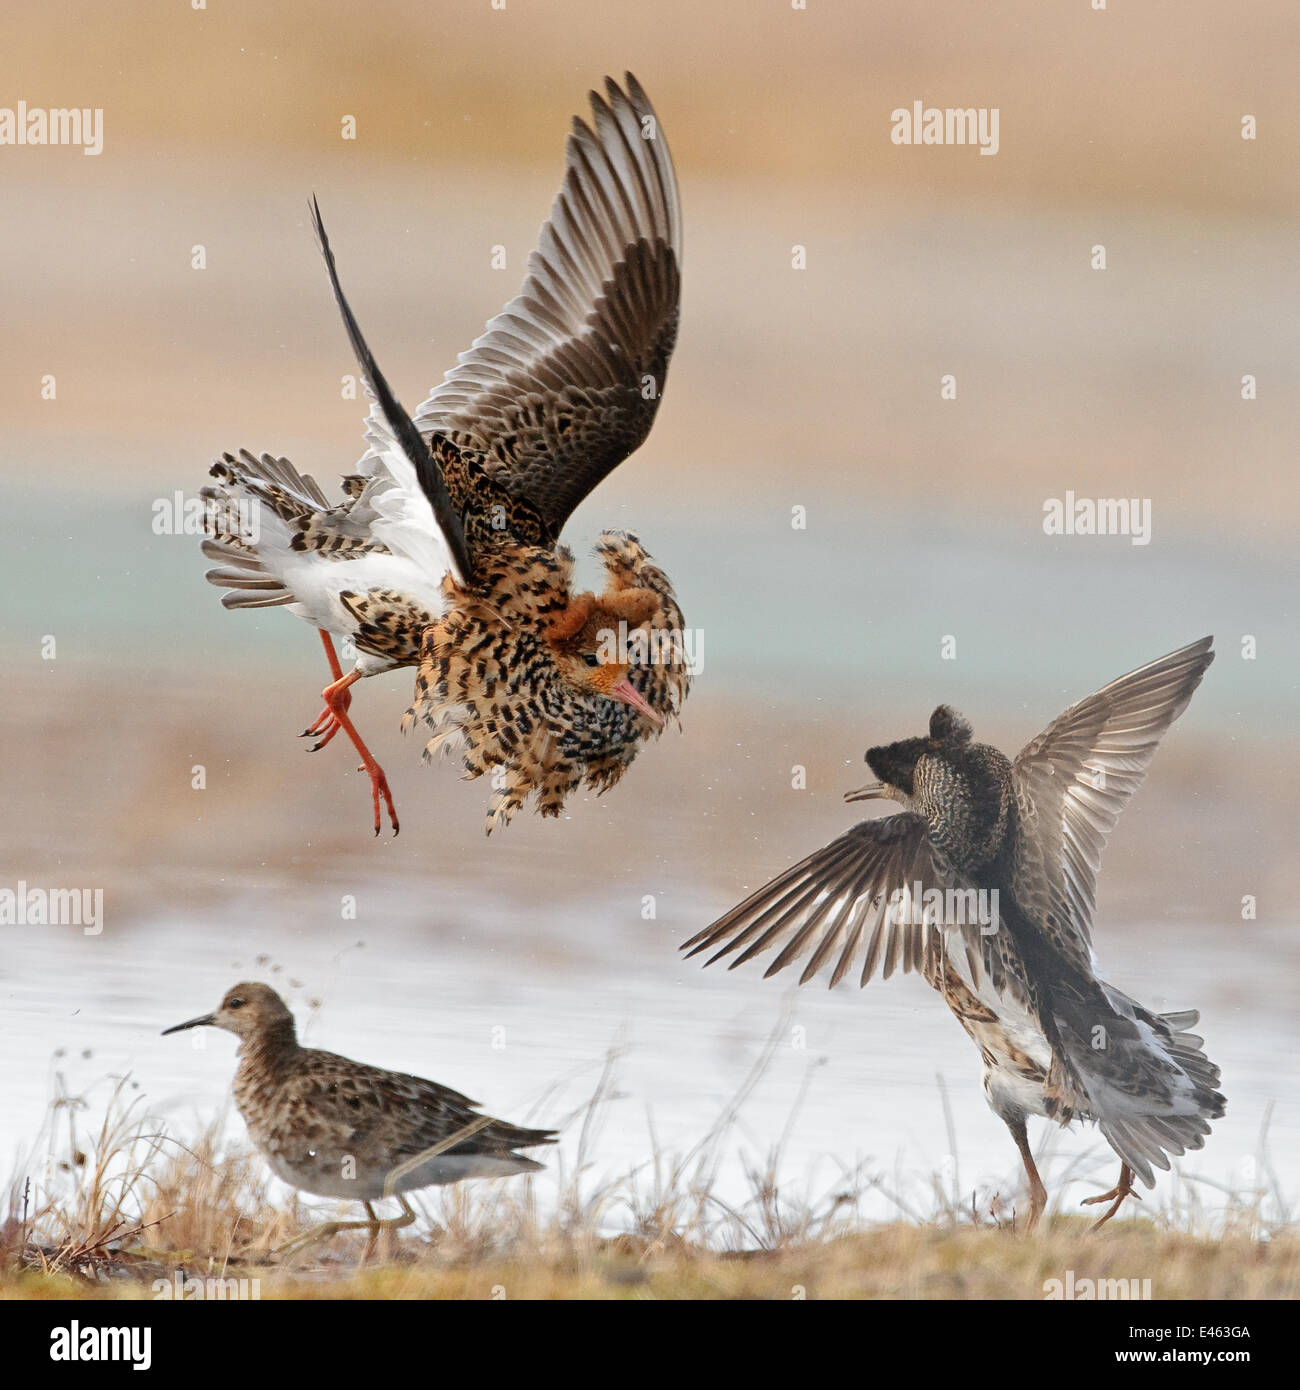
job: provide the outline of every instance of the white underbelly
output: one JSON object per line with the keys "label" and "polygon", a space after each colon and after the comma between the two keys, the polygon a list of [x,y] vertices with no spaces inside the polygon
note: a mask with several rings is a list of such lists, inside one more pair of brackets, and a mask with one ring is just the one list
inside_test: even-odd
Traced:
{"label": "white underbelly", "polygon": [[339,636],[351,635],[357,628],[356,619],[340,600],[341,593],[362,593],[377,589],[394,591],[435,618],[443,614],[445,603],[441,590],[442,575],[431,576],[405,557],[381,554],[368,554],[354,560],[332,561],[315,558],[281,564],[281,576],[285,585],[296,597],[289,609],[305,621]]}

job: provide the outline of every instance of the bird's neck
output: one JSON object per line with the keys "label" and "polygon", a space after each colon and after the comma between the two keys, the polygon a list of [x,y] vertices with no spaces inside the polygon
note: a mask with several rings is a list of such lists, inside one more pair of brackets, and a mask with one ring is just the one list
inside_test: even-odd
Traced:
{"label": "bird's neck", "polygon": [[255,1073],[260,1075],[277,1074],[290,1064],[301,1049],[297,1040],[294,1022],[290,1019],[262,1029],[241,1039],[239,1051],[239,1073],[246,1075]]}
{"label": "bird's neck", "polygon": [[921,792],[917,807],[926,820],[930,841],[952,867],[977,882],[993,871],[1008,841],[1012,803],[1009,763],[997,750],[978,744],[950,767],[946,775],[936,776]]}

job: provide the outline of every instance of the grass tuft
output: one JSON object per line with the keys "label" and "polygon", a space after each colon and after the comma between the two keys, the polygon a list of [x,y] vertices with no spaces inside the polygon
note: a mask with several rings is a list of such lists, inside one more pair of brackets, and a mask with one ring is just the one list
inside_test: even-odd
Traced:
{"label": "grass tuft", "polygon": [[[1021,1231],[1015,1187],[977,1193],[962,1186],[950,1117],[950,1158],[927,1179],[835,1164],[828,1179],[797,1192],[781,1180],[783,1148],[798,1118],[797,1102],[783,1134],[763,1157],[743,1157],[748,1193],[738,1204],[719,1196],[717,1179],[744,1104],[771,1060],[768,1047],[706,1135],[683,1155],[663,1152],[650,1125],[649,1158],[633,1172],[610,1178],[596,1168],[595,1149],[616,1088],[617,1053],[610,1054],[592,1097],[560,1127],[578,1136],[573,1158],[557,1153],[544,1201],[534,1178],[468,1183],[413,1196],[425,1219],[363,1266],[364,1232],[348,1232],[282,1261],[272,1253],[321,1219],[321,1204],[297,1198],[277,1204],[267,1168],[222,1114],[184,1142],[151,1116],[130,1077],[109,1079],[104,1099],[72,1095],[59,1072],[43,1127],[9,1186],[8,1213],[0,1228],[0,1298],[196,1296],[284,1298],[1042,1298],[1053,1279],[1150,1280],[1153,1298],[1293,1298],[1300,1294],[1300,1239],[1267,1154],[1267,1119],[1262,1127],[1255,1185],[1242,1192],[1170,1178],[1161,1202],[1090,1236],[1091,1216],[1052,1211],[1031,1237]],[[886,1223],[866,1221],[862,1203],[884,1197],[900,1215]],[[1079,1174],[1058,1164],[1049,1186],[1058,1193]]]}

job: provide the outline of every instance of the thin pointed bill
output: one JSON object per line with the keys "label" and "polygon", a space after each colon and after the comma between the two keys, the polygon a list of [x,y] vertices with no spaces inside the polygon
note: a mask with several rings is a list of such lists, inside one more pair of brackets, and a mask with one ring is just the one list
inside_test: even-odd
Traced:
{"label": "thin pointed bill", "polygon": [[855,790],[849,791],[844,794],[845,802],[853,802],[886,798],[888,794],[887,785],[883,782],[876,782]]}
{"label": "thin pointed bill", "polygon": [[163,1036],[180,1031],[191,1029],[199,1026],[212,1025],[214,1021],[213,1015],[207,1014],[174,1026],[162,1031]]}
{"label": "thin pointed bill", "polygon": [[663,717],[655,710],[635,688],[625,676],[608,691],[609,697],[628,705],[650,720],[658,727],[663,727],[665,722]]}

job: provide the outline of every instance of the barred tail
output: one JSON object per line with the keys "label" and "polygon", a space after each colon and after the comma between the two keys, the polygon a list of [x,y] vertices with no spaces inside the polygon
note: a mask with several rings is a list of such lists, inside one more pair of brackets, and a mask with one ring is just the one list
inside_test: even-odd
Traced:
{"label": "barred tail", "polygon": [[1154,1185],[1153,1168],[1170,1169],[1170,1158],[1202,1147],[1212,1121],[1224,1115],[1225,1098],[1218,1088],[1221,1071],[1205,1055],[1202,1038],[1190,1031],[1200,1016],[1193,1010],[1156,1016],[1113,987],[1102,985],[1111,1018],[1095,1019],[1086,1031],[1075,1025],[1061,1028],[1073,1067],[1087,1096],[1087,1107],[1107,1141],[1149,1188]]}
{"label": "barred tail", "polygon": [[219,564],[205,574],[208,581],[229,591],[222,596],[222,605],[228,608],[259,608],[293,603],[296,599],[276,571],[275,556],[292,548],[292,534],[306,523],[311,514],[328,510],[329,503],[312,477],[300,473],[287,459],[241,451],[238,457],[228,453],[213,463],[210,473],[217,482],[202,489],[206,537],[202,543],[203,555]]}

